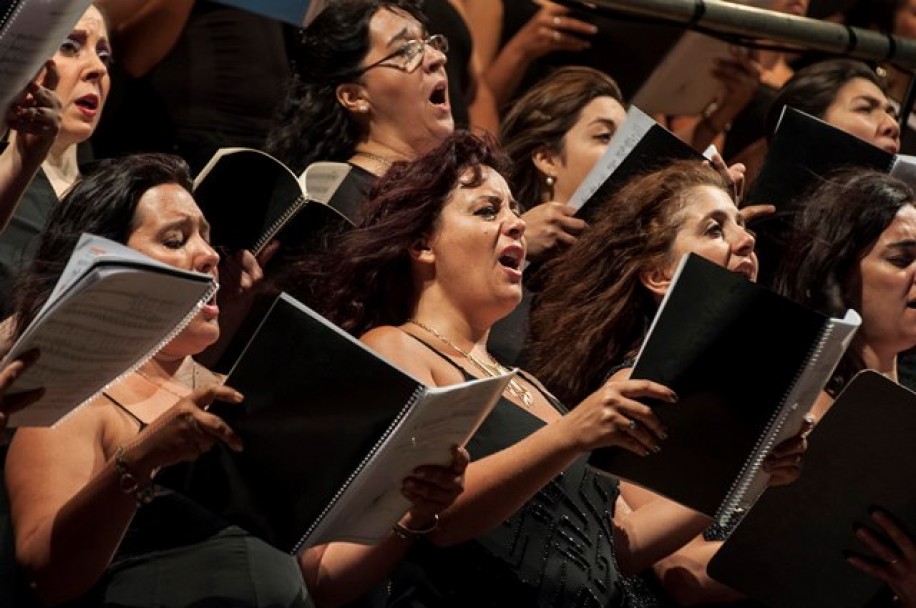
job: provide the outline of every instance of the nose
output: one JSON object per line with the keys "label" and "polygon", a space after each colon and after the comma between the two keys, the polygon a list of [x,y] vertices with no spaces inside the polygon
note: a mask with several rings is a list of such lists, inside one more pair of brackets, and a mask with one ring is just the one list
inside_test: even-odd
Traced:
{"label": "nose", "polygon": [[218,252],[202,237],[197,237],[198,243],[193,257],[194,270],[211,275],[217,267],[220,259]]}
{"label": "nose", "polygon": [[510,211],[509,216],[503,224],[503,232],[514,239],[520,239],[524,234],[526,227],[525,220],[519,215]]}
{"label": "nose", "polygon": [[881,136],[886,136],[892,138],[899,143],[900,139],[900,128],[898,122],[892,113],[885,112],[879,125],[878,134]]}
{"label": "nose", "polygon": [[83,75],[86,80],[91,81],[98,81],[108,73],[108,64],[101,58],[97,52],[88,53],[87,65]]}
{"label": "nose", "polygon": [[440,67],[444,67],[447,62],[447,54],[429,44],[424,44],[424,56],[423,60],[425,66],[428,71],[433,72],[437,71]]}
{"label": "nose", "polygon": [[732,249],[735,255],[746,257],[751,255],[754,250],[756,242],[755,235],[743,226],[739,226],[731,242]]}

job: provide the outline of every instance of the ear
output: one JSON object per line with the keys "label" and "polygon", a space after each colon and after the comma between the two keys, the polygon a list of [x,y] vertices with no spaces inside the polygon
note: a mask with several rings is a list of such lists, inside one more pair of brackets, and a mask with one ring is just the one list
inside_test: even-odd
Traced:
{"label": "ear", "polygon": [[412,260],[423,263],[432,263],[435,258],[434,254],[427,239],[425,238],[414,240],[408,248],[408,252]]}
{"label": "ear", "polygon": [[640,282],[652,293],[660,300],[666,293],[672,281],[667,269],[657,268],[650,271],[644,271],[640,273]]}
{"label": "ear", "polygon": [[541,174],[555,178],[558,173],[559,155],[545,146],[540,146],[532,153],[531,160]]}
{"label": "ear", "polygon": [[358,114],[364,114],[368,113],[370,106],[366,90],[363,86],[355,83],[344,83],[337,86],[335,91],[337,100],[344,109],[351,113]]}

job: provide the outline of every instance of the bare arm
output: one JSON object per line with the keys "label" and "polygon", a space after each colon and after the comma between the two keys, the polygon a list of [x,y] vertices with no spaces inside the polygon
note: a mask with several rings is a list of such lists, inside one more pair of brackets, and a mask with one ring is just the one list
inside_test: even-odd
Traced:
{"label": "bare arm", "polygon": [[22,97],[9,108],[5,120],[12,130],[10,142],[0,156],[0,233],[7,226],[22,196],[30,184],[54,142],[60,127],[60,102],[55,92],[59,77],[54,61],[49,60],[37,82],[30,83]]}
{"label": "bare arm", "polygon": [[167,55],[177,41],[194,6],[195,0],[146,0],[142,2],[135,0],[99,0],[100,5],[108,13],[117,47],[117,60],[131,76],[138,77],[145,75]]}
{"label": "bare arm", "polygon": [[192,460],[220,439],[236,449],[240,448],[237,438],[219,418],[202,410],[201,406],[216,397],[238,403],[242,397],[230,388],[220,386],[194,392],[194,401],[182,400],[137,436],[134,424],[104,400],[94,402],[52,428],[19,429],[11,443],[5,468],[18,560],[39,598],[46,603],[57,603],[80,596],[91,588],[103,574],[119,545],[137,507],[135,495],[122,489],[122,477],[114,462],[115,447],[125,443],[124,457],[131,473],[140,484],[149,480],[154,469],[184,460]]}
{"label": "bare arm", "polygon": [[468,108],[471,129],[487,132],[494,136],[498,136],[499,128],[499,116],[495,98],[488,84],[483,75],[483,65],[477,45],[477,39],[474,35],[466,4],[469,0],[450,0],[452,5],[461,16],[472,35],[472,54],[467,68],[471,90],[469,91]]}
{"label": "bare arm", "polygon": [[[597,33],[597,28],[591,24],[568,16],[570,9],[564,6],[544,1],[541,9],[509,40],[499,49],[499,41],[502,22],[495,30],[496,44],[498,51],[488,63],[484,54],[484,74],[496,100],[498,107],[508,102],[513,96],[530,64],[538,58],[555,51],[583,51],[590,47],[587,38]],[[482,49],[493,49],[493,41],[481,42]],[[485,34],[492,38],[494,34],[492,29],[488,29]],[[482,38],[484,34],[480,33],[477,38]]]}

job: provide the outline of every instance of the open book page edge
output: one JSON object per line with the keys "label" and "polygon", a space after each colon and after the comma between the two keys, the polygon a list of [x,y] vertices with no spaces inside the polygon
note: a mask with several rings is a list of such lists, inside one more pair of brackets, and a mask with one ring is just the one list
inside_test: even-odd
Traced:
{"label": "open book page edge", "polygon": [[[96,398],[100,394],[148,361],[185,328],[196,315],[204,303],[212,297],[218,287],[214,281],[200,284],[205,287],[203,291],[179,320],[154,341],[153,345],[132,361],[127,362],[123,370],[98,387],[94,386],[87,392],[88,396],[64,411],[55,407],[41,407],[35,404],[11,415],[10,426],[52,426],[58,424],[79,409]],[[45,318],[31,324],[12,348],[8,357],[15,357],[29,349],[40,334]],[[112,268],[106,276],[113,276],[126,270]],[[28,370],[19,381],[27,384],[30,370]],[[41,370],[42,358],[32,368],[37,371]],[[46,318],[53,317],[57,306],[49,312]],[[101,278],[94,282],[105,283],[105,274]],[[61,306],[65,305],[69,298],[63,297]],[[72,287],[79,290],[81,282]]]}
{"label": "open book page edge", "polygon": [[[464,445],[494,407],[511,378],[515,375],[514,371],[494,377],[476,379],[448,386],[434,387],[420,386],[415,397],[350,477],[311,528],[295,546],[294,553],[306,547],[331,541],[342,541],[370,544],[377,543],[388,534],[392,526],[410,506],[400,491],[401,480],[420,464],[449,464],[453,444]],[[437,411],[448,412],[448,416],[436,415]],[[425,433],[418,441],[417,431]]]}
{"label": "open book page edge", "polygon": [[861,324],[861,318],[855,310],[849,309],[843,318],[828,318],[820,341],[815,347],[808,362],[784,400],[782,407],[775,413],[774,417],[738,478],[734,489],[719,515],[719,520],[723,525],[732,520],[734,514],[740,515],[750,509],[766,489],[770,476],[762,467],[764,459],[779,444],[796,434],[806,416],[831,377]]}
{"label": "open book page edge", "polygon": [[624,122],[614,134],[602,155],[570,198],[567,204],[577,211],[581,209],[622,163],[651,128],[659,123],[635,105],[631,105],[627,112]]}

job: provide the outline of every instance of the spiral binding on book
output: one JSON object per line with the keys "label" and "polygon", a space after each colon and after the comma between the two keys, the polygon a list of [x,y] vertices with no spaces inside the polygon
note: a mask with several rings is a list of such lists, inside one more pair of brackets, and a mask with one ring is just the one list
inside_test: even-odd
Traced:
{"label": "spiral binding on book", "polygon": [[338,489],[309,527],[291,549],[289,554],[296,555],[300,550],[306,541],[323,522],[342,496],[350,487],[353,482],[366,467],[399,426],[401,422],[419,398],[424,394],[426,387],[419,383],[397,415],[388,426],[382,435]]}
{"label": "spiral binding on book", "polygon": [[727,495],[715,518],[720,525],[726,527],[734,523],[752,483],[759,473],[767,456],[775,446],[775,441],[790,415],[801,405],[798,401],[798,389],[802,378],[813,362],[817,362],[822,356],[823,350],[832,332],[832,326],[827,322],[818,339],[811,347],[801,367],[797,372],[789,388],[781,400],[779,406],[767,423],[765,431],[758,440]]}
{"label": "spiral binding on book", "polygon": [[194,318],[205,303],[210,300],[219,288],[218,282],[212,280],[207,290],[192,307],[182,320],[145,354],[132,365],[58,420],[54,425],[55,426],[69,417],[75,412],[94,399],[110,387],[116,384],[147,362],[166,345],[179,335]]}
{"label": "spiral binding on book", "polygon": [[290,219],[293,216],[310,200],[304,196],[299,196],[281,215],[261,236],[252,248],[252,253],[255,255],[259,254],[264,247],[269,243]]}

